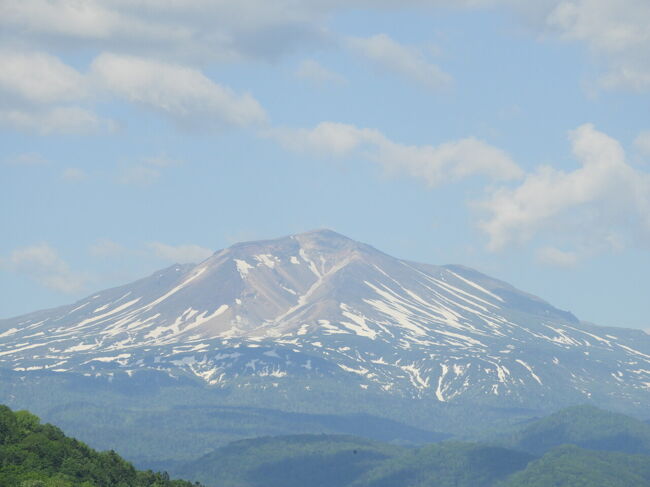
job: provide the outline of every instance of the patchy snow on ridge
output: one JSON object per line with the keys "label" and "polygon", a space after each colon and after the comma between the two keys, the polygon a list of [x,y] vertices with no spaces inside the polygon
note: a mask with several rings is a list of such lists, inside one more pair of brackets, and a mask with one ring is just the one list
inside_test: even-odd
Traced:
{"label": "patchy snow on ridge", "polygon": [[354,390],[430,400],[437,403],[468,401],[511,407],[536,407],[541,402],[560,405],[570,401],[622,400],[650,408],[650,336],[640,331],[602,328],[581,322],[570,314],[501,282],[462,266],[436,266],[397,259],[326,229],[274,240],[241,243],[215,253],[199,265],[175,265],[128,285],[96,293],[71,305],[0,321],[0,366],[25,374],[48,372],[84,374],[93,377],[122,373],[134,378],[141,369],[199,381],[209,387],[271,387],[278,390],[299,378],[308,378],[314,390],[322,378],[351,386]]}

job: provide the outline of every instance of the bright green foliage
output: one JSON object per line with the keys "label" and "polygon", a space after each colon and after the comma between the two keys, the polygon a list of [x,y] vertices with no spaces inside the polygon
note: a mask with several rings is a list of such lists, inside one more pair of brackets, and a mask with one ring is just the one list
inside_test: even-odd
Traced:
{"label": "bright green foliage", "polygon": [[573,444],[587,449],[613,451],[636,454],[650,454],[650,425],[625,415],[602,410],[592,406],[578,406],[565,409],[533,423],[518,433],[508,442],[507,446],[524,450],[540,455],[557,446],[565,444]]}
{"label": "bright green foliage", "polygon": [[533,462],[524,470],[514,475],[499,487],[648,487],[650,483],[650,457],[641,455],[629,455],[618,453],[585,450],[574,446],[561,446],[548,453],[540,459]]}
{"label": "bright green foliage", "polygon": [[189,487],[194,485],[186,481],[170,480],[166,473],[140,472],[113,451],[97,452],[79,441],[65,436],[61,430],[49,424],[41,424],[39,418],[25,411],[12,412],[7,406],[0,406],[0,486],[15,487]]}

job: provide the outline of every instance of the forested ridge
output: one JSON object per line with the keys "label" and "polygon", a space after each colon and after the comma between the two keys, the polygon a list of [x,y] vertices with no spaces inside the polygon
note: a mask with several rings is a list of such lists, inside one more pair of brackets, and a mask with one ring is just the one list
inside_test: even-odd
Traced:
{"label": "forested ridge", "polygon": [[211,487],[543,487],[650,487],[650,428],[643,422],[627,416],[606,411],[590,406],[579,406],[566,409],[523,426],[520,430],[488,444],[450,441],[409,448],[351,436],[337,435],[300,435],[258,438],[233,442],[203,457],[178,467],[176,473],[180,476],[200,481]]}
{"label": "forested ridge", "polygon": [[10,408],[0,405],[0,487],[189,487],[201,485],[181,480],[170,480],[169,474],[135,470],[133,465],[123,459],[115,451],[98,452],[78,440],[68,437],[58,428],[50,424],[41,424],[38,417],[26,411],[13,412]]}

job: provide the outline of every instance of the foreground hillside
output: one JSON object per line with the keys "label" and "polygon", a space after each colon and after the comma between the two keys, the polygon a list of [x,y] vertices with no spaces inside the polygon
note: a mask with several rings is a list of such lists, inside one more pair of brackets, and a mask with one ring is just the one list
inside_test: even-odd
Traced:
{"label": "foreground hillside", "polygon": [[179,480],[170,480],[166,473],[159,473],[138,471],[113,451],[97,452],[79,441],[68,437],[58,428],[49,424],[41,424],[37,417],[26,411],[13,412],[5,406],[0,406],[0,486],[7,487],[177,487],[190,487],[195,484]]}

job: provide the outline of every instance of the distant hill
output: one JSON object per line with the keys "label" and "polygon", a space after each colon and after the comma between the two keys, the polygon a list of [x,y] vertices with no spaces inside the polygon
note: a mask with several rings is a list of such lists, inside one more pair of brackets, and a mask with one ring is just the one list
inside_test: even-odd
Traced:
{"label": "distant hill", "polygon": [[325,435],[297,435],[291,436],[238,441],[184,466],[175,473],[188,478],[199,480],[209,486],[222,487],[359,487],[382,487],[432,485],[439,487],[487,487],[526,466],[534,457],[530,454],[485,445],[451,442],[414,449],[394,446],[347,436]]}
{"label": "distant hill", "polygon": [[592,406],[585,405],[567,408],[533,423],[529,425],[516,434],[507,442],[507,446],[538,454],[542,454],[559,445],[570,444],[593,450],[602,450],[636,454],[650,454],[650,425],[644,422],[625,415],[602,410]]}
{"label": "distant hill", "polygon": [[552,450],[541,458],[529,464],[527,468],[515,474],[499,487],[648,487],[650,483],[650,457],[641,455],[629,455],[620,453],[591,451],[572,446],[562,446]]}
{"label": "distant hill", "polygon": [[300,435],[260,438],[234,442],[194,461],[179,466],[175,473],[179,476],[200,481],[211,487],[372,487],[650,487],[650,427],[642,421],[588,406],[581,406],[566,409],[530,424],[499,446],[485,444],[451,441],[411,448],[340,435]]}
{"label": "distant hill", "polygon": [[196,484],[178,480],[170,480],[166,473],[143,472],[137,470],[113,451],[99,452],[72,438],[67,437],[60,429],[49,424],[41,424],[39,418],[26,411],[14,412],[6,406],[0,406],[0,486],[8,487],[190,487]]}
{"label": "distant hill", "polygon": [[403,453],[403,448],[353,437],[336,435],[293,435],[291,436],[261,438],[234,442],[184,466],[176,472],[194,480],[199,480],[209,486],[230,487],[328,487],[349,485],[364,473],[380,464],[384,460],[395,457]]}
{"label": "distant hill", "polygon": [[388,487],[401,486],[416,487],[425,486],[448,487],[491,487],[497,482],[526,467],[533,457],[529,454],[503,448],[471,443],[449,442],[406,451],[401,455],[387,460],[367,473],[351,485],[355,487]]}

